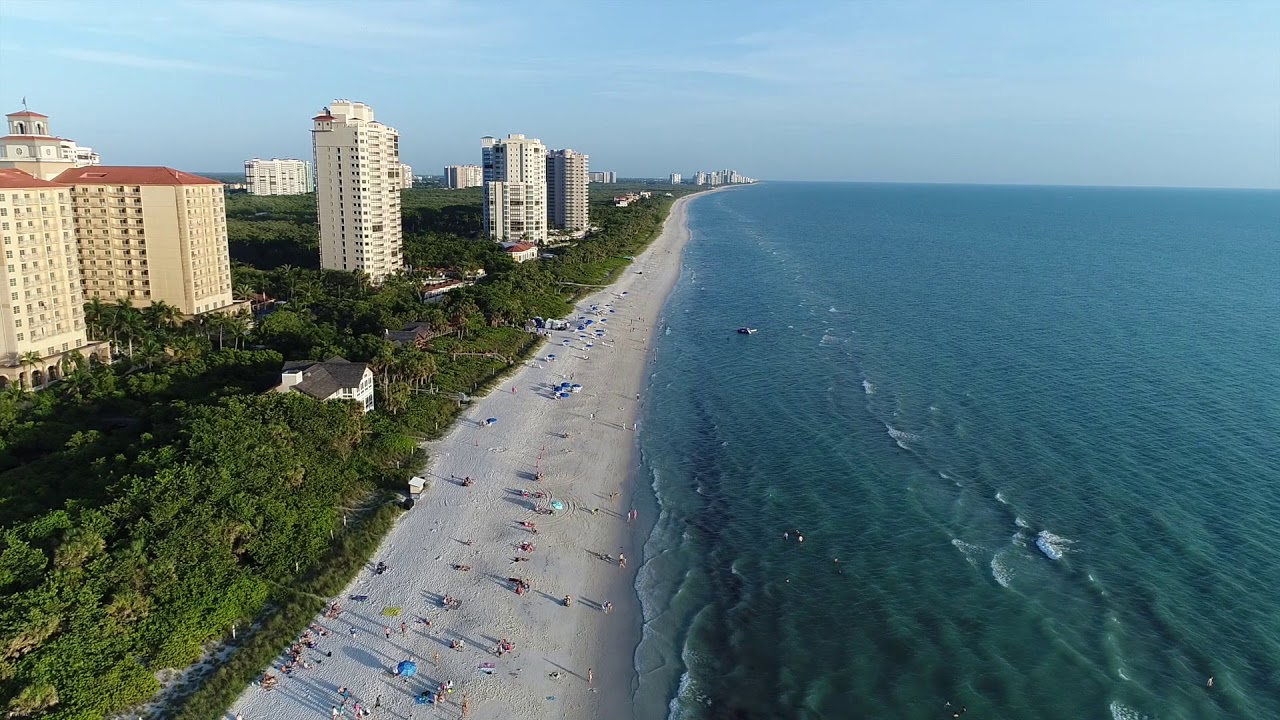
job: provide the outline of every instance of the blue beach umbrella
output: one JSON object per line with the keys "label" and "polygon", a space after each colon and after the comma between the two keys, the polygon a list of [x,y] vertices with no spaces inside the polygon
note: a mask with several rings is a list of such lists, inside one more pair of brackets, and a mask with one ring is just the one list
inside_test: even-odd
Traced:
{"label": "blue beach umbrella", "polygon": [[549,504],[553,510],[560,511],[564,510],[564,503],[558,500],[554,500]]}
{"label": "blue beach umbrella", "polygon": [[411,677],[416,675],[417,667],[415,662],[406,660],[401,662],[397,665],[397,673],[404,677]]}
{"label": "blue beach umbrella", "polygon": [[496,418],[489,418],[486,420],[486,424],[490,425],[495,424],[499,420]]}

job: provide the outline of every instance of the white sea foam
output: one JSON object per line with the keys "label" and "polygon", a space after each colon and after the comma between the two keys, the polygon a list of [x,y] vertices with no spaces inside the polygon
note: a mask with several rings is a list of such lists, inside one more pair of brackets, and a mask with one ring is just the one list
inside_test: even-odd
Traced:
{"label": "white sea foam", "polygon": [[1007,500],[1003,495],[1002,492],[998,491],[995,496],[995,499],[1002,504],[1008,505],[1009,504]]}
{"label": "white sea foam", "polygon": [[868,380],[864,379],[862,385],[864,388],[865,394],[870,395],[875,394],[876,390],[876,386]]}
{"label": "white sea foam", "polygon": [[1011,544],[1021,547],[1025,547],[1027,542],[1027,535],[1021,531],[1018,531],[1013,534],[1011,538]]}
{"label": "white sea foam", "polygon": [[956,538],[952,538],[951,544],[962,552],[969,563],[976,565],[978,556],[985,552],[983,548],[977,545]]}
{"label": "white sea foam", "polygon": [[909,449],[908,442],[914,442],[919,440],[919,436],[905,431],[900,430],[886,423],[885,425],[888,435],[895,440],[897,445],[904,450]]}
{"label": "white sea foam", "polygon": [[1015,518],[1015,525],[1020,528],[1024,528],[1025,529],[1031,527],[1019,516]]}
{"label": "white sea foam", "polygon": [[1110,705],[1110,710],[1113,720],[1150,720],[1150,716],[1145,715],[1114,700]]}
{"label": "white sea foam", "polygon": [[832,313],[836,313],[839,311],[833,306],[829,308],[828,312]]}
{"label": "white sea foam", "polygon": [[828,334],[824,334],[820,340],[820,346],[830,346],[838,343],[839,339],[835,337]]}
{"label": "white sea foam", "polygon": [[946,472],[940,471],[939,474],[942,479],[948,480],[953,479]]}
{"label": "white sea foam", "polygon": [[1010,587],[1010,583],[1012,578],[1012,573],[1008,567],[1001,561],[1001,556],[998,552],[992,559],[990,565],[993,577],[997,583],[1006,588]]}
{"label": "white sea foam", "polygon": [[1068,550],[1068,545],[1075,541],[1060,537],[1046,530],[1042,530],[1037,534],[1036,544],[1039,549],[1048,557],[1054,560],[1060,560]]}

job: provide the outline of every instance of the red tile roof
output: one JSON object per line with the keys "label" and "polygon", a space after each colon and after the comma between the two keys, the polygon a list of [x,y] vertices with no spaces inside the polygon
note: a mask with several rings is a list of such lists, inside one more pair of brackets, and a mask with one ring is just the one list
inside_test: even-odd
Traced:
{"label": "red tile roof", "polygon": [[7,114],[6,117],[26,117],[47,118],[49,116],[34,112],[25,110]]}
{"label": "red tile roof", "polygon": [[67,139],[54,136],[44,135],[8,135],[0,138],[0,141],[7,140],[43,140],[47,141],[51,140],[56,141],[63,141]]}
{"label": "red tile roof", "polygon": [[521,242],[506,248],[506,253],[520,253],[537,248],[533,244]]}
{"label": "red tile roof", "polygon": [[59,183],[74,184],[162,185],[222,185],[218,181],[166,167],[96,166],[89,166],[64,171],[54,179]]}
{"label": "red tile roof", "polygon": [[65,188],[66,186],[53,182],[39,179],[19,169],[0,169],[0,188],[33,188],[44,187]]}
{"label": "red tile roof", "polygon": [[334,116],[326,114],[322,114],[314,117],[313,120],[318,121],[335,121],[336,119]]}

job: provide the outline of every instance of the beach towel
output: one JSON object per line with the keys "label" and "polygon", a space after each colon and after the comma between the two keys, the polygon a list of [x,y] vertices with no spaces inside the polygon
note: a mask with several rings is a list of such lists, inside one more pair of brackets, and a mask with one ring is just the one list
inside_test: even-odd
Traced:
{"label": "beach towel", "polygon": [[384,616],[390,616],[392,617],[400,615],[402,611],[402,607],[384,607],[381,614]]}

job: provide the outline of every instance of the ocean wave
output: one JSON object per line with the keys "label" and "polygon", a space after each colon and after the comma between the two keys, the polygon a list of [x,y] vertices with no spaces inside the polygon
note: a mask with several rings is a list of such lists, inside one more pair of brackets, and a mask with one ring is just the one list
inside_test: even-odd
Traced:
{"label": "ocean wave", "polygon": [[877,388],[873,383],[866,379],[864,379],[862,383],[866,395],[871,395],[875,394]]}
{"label": "ocean wave", "polygon": [[1113,720],[1150,720],[1150,716],[1145,715],[1114,700],[1110,705],[1110,710]]}
{"label": "ocean wave", "polygon": [[1017,527],[1027,529],[1030,527],[1020,516],[1016,516],[1014,523]]}
{"label": "ocean wave", "polygon": [[976,558],[986,551],[980,546],[956,538],[952,538],[951,544],[962,552],[968,562],[976,566],[977,562]]}
{"label": "ocean wave", "polygon": [[820,340],[820,346],[830,346],[839,343],[839,339],[835,337],[828,334],[824,334]]}
{"label": "ocean wave", "polygon": [[1006,588],[1010,587],[1010,583],[1012,578],[1012,572],[1001,560],[1001,554],[997,553],[992,559],[990,565],[993,577],[997,583]]}
{"label": "ocean wave", "polygon": [[907,442],[914,442],[919,440],[919,436],[915,434],[900,430],[886,423],[885,425],[888,435],[893,438],[899,447],[905,450],[910,449]]}
{"label": "ocean wave", "polygon": [[833,306],[829,308],[828,312],[833,313],[835,313],[840,312]]}
{"label": "ocean wave", "polygon": [[1021,531],[1018,531],[1013,534],[1011,538],[1011,544],[1021,547],[1025,547],[1027,543],[1027,535]]}
{"label": "ocean wave", "polygon": [[1060,560],[1068,550],[1068,546],[1074,541],[1056,535],[1046,530],[1042,530],[1037,534],[1036,545],[1046,556],[1054,560]]}
{"label": "ocean wave", "polygon": [[1002,504],[1007,505],[1009,504],[1008,500],[1003,496],[1002,492],[998,491],[995,495],[995,499]]}

